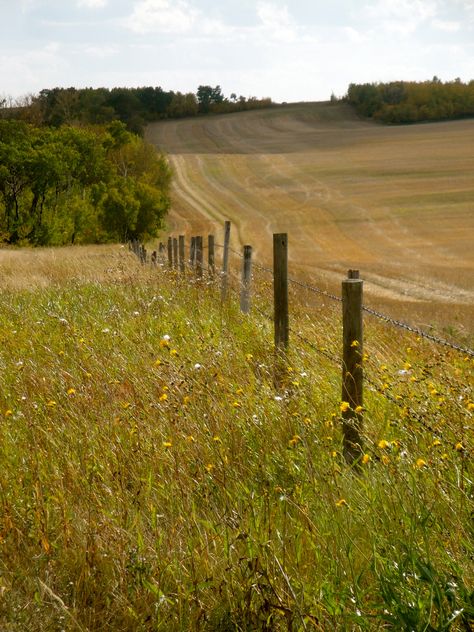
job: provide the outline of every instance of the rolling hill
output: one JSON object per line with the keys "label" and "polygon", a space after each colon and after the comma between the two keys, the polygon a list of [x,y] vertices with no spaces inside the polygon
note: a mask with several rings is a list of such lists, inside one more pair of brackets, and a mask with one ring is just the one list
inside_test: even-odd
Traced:
{"label": "rolling hill", "polygon": [[253,112],[154,123],[147,130],[147,139],[167,153],[175,173],[169,230],[190,235],[219,230],[224,219],[232,219],[234,247],[248,242],[254,246],[258,262],[270,262],[271,232],[289,232],[291,272],[326,287],[336,287],[347,267],[360,268],[371,303],[422,323],[447,322],[470,328],[474,319],[474,258],[471,238],[474,233],[474,120],[404,126],[384,126],[359,119],[346,104],[302,103]]}

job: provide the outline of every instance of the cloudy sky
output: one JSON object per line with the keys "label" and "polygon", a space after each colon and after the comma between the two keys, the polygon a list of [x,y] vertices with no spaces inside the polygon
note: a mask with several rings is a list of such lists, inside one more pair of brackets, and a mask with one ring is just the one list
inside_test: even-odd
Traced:
{"label": "cloudy sky", "polygon": [[278,101],[317,100],[328,99],[331,93],[344,94],[350,82],[382,81],[400,79],[425,80],[436,75],[442,79],[474,79],[474,0],[0,0],[0,95],[17,97],[55,86],[100,87],[151,85],[184,92],[195,92],[199,84],[221,85],[226,96],[233,92],[247,96],[270,96]]}

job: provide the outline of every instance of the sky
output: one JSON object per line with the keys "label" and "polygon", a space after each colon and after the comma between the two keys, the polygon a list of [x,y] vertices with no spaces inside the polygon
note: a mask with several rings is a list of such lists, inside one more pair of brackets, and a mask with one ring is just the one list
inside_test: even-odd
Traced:
{"label": "sky", "polygon": [[437,76],[445,81],[459,77],[464,81],[474,79],[474,0],[83,0],[0,0],[0,96],[20,97],[55,87],[117,87],[160,86],[167,91],[196,92],[198,85],[220,85],[225,95],[270,97],[279,102],[327,100],[332,93],[343,97],[350,83],[402,80],[425,80]]}

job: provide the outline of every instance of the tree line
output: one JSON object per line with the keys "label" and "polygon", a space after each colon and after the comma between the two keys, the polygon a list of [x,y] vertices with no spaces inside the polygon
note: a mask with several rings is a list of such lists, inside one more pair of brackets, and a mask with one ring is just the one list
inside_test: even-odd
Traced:
{"label": "tree line", "polygon": [[122,121],[129,131],[142,134],[147,123],[161,119],[189,117],[212,113],[225,113],[272,106],[271,98],[259,99],[252,97],[248,98],[231,94],[229,98],[225,97],[220,86],[200,85],[195,93],[185,93],[164,90],[160,87],[118,88],[87,88],[83,89],[63,88],[44,89],[37,94],[24,98],[19,104],[4,98],[0,110],[2,118],[19,118],[38,125],[44,124],[56,127],[66,124],[107,124],[114,120]]}
{"label": "tree line", "polygon": [[459,78],[453,81],[443,82],[435,76],[432,80],[421,82],[410,82],[402,81],[383,83],[350,84],[346,99],[356,110],[361,115],[386,123],[411,123],[425,121],[435,121],[468,117],[474,116],[474,80],[464,84]]}
{"label": "tree line", "polygon": [[24,121],[12,120],[0,120],[0,242],[23,245],[61,245],[69,243],[97,243],[137,238],[142,240],[155,235],[160,228],[170,203],[168,193],[171,174],[166,159],[157,153],[155,148],[127,130],[123,122],[115,121],[106,126],[62,127],[35,126]]}

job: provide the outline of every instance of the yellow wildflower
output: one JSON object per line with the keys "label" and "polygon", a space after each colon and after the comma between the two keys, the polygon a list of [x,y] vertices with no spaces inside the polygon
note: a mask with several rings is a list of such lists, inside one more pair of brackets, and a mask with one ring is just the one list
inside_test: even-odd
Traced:
{"label": "yellow wildflower", "polygon": [[360,413],[363,412],[363,407],[359,405],[359,406],[356,407],[355,410],[356,413]]}
{"label": "yellow wildflower", "polygon": [[336,502],[336,507],[348,506],[347,505],[347,503],[345,499],[343,498],[342,498]]}
{"label": "yellow wildflower", "polygon": [[469,402],[467,405],[467,410],[470,411],[474,411],[474,404],[473,402]]}
{"label": "yellow wildflower", "polygon": [[386,456],[388,455],[383,455],[381,459],[381,460],[384,465],[388,465],[390,462],[390,457]]}
{"label": "yellow wildflower", "polygon": [[215,435],[213,438],[213,441],[219,443],[221,443],[221,440],[219,436]]}
{"label": "yellow wildflower", "polygon": [[295,434],[289,441],[289,446],[294,447],[301,439],[301,437],[300,436]]}
{"label": "yellow wildflower", "polygon": [[214,468],[214,465],[210,463],[209,463],[205,466],[205,470],[206,469],[208,473],[211,473]]}
{"label": "yellow wildflower", "polygon": [[162,445],[163,445],[164,448],[168,448],[172,447],[172,442],[170,441],[164,441]]}
{"label": "yellow wildflower", "polygon": [[154,363],[155,366],[160,366],[161,364],[161,363],[160,359],[156,359]]}
{"label": "yellow wildflower", "polygon": [[366,453],[365,453],[362,458],[362,460],[361,460],[363,464],[367,464],[371,459],[370,455]]}
{"label": "yellow wildflower", "polygon": [[54,400],[49,400],[46,404],[46,406],[51,407],[57,406],[56,405],[56,401]]}
{"label": "yellow wildflower", "polygon": [[342,401],[340,405],[340,411],[342,412],[346,412],[350,407],[350,406],[349,402],[343,401]]}
{"label": "yellow wildflower", "polygon": [[235,408],[241,408],[241,403],[237,401],[234,401],[232,405]]}
{"label": "yellow wildflower", "polygon": [[164,393],[159,397],[159,401],[162,402],[166,401],[168,399],[168,395],[165,393]]}
{"label": "yellow wildflower", "polygon": [[235,392],[236,395],[240,395],[243,394],[244,390],[242,388],[238,388]]}
{"label": "yellow wildflower", "polygon": [[391,443],[388,441],[384,439],[383,439],[378,442],[378,447],[381,449],[386,449],[391,447]]}
{"label": "yellow wildflower", "polygon": [[457,442],[455,446],[455,450],[460,452],[464,451],[464,447],[462,443],[461,442]]}
{"label": "yellow wildflower", "polygon": [[178,355],[178,351],[176,349],[172,349],[170,352],[171,357],[172,356],[176,356]]}
{"label": "yellow wildflower", "polygon": [[418,468],[422,468],[426,466],[427,466],[427,462],[423,459],[422,458],[418,458],[416,462],[416,467]]}
{"label": "yellow wildflower", "polygon": [[360,344],[358,340],[353,340],[351,343],[351,347],[354,348],[355,348],[359,346],[360,346]]}
{"label": "yellow wildflower", "polygon": [[67,395],[70,396],[74,395],[76,393],[76,389],[71,387],[67,391]]}
{"label": "yellow wildflower", "polygon": [[131,405],[131,403],[129,402],[123,402],[122,401],[121,406],[124,409],[128,409]]}
{"label": "yellow wildflower", "polygon": [[442,444],[442,443],[439,439],[435,439],[432,444],[432,447],[436,447]]}
{"label": "yellow wildflower", "polygon": [[246,359],[247,361],[251,361],[253,359],[253,355],[251,353],[247,353],[249,354],[246,354]]}

